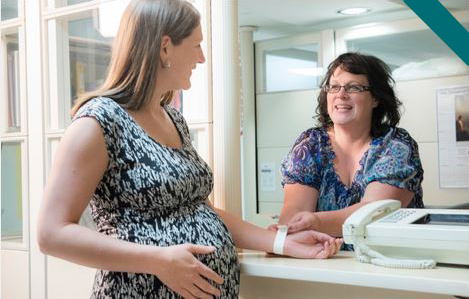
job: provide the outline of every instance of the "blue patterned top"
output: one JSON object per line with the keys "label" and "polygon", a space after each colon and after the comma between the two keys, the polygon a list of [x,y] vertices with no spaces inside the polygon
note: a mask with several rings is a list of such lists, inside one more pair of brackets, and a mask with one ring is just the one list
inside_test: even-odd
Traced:
{"label": "blue patterned top", "polygon": [[364,195],[367,185],[375,181],[411,191],[415,193],[413,198],[407,208],[423,208],[422,189],[423,171],[419,156],[417,144],[407,131],[401,128],[391,128],[380,137],[372,138],[369,149],[365,153],[359,162],[360,166],[350,186],[344,185],[335,171],[333,163],[335,157],[326,128],[319,128],[311,128],[301,133],[290,152],[283,162],[281,169],[283,176],[282,185],[298,183],[309,186],[318,190],[319,196],[316,211],[327,211],[338,210],[352,205],[359,202]]}

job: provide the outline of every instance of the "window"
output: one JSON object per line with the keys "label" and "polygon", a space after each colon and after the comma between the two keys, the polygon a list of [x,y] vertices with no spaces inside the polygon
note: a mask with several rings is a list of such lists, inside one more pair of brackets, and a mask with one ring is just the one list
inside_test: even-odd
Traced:
{"label": "window", "polygon": [[312,89],[318,87],[319,76],[322,76],[322,68],[318,68],[318,44],[312,44],[306,46],[273,50],[265,52],[265,76],[266,92],[293,90]]}
{"label": "window", "polygon": [[51,2],[51,5],[55,5],[55,8],[59,8],[61,7],[74,5],[83,3],[91,1],[92,0],[53,0],[49,2]]}
{"label": "window", "polygon": [[4,104],[6,107],[5,112],[6,110],[5,124],[6,132],[18,132],[21,128],[21,111],[20,88],[20,78],[19,57],[18,34],[18,29],[14,28],[12,33],[2,36],[2,42],[6,51],[6,87],[4,93],[6,100]]}
{"label": "window", "polygon": [[0,76],[0,170],[1,183],[0,187],[1,225],[1,245],[3,249],[13,249],[26,250],[28,245],[28,184],[27,180],[28,174],[27,143],[28,139],[27,116],[27,107],[25,85],[24,23],[21,12],[23,1],[5,1],[1,0],[1,25],[0,63],[2,69]]}
{"label": "window", "polygon": [[22,158],[24,154],[23,142],[17,141],[1,142],[1,231],[2,245],[6,242],[10,242],[20,244],[23,242],[23,220],[24,216],[23,203],[23,197],[27,194],[23,194],[24,184],[22,177],[24,172],[23,167],[24,162]]}
{"label": "window", "polygon": [[[386,62],[392,70],[395,81],[401,81],[463,75],[468,74],[469,68],[421,19],[410,19],[385,23],[365,24],[361,26],[343,29],[336,31],[336,52],[339,54],[350,51],[355,51],[376,56]],[[453,15],[466,29],[469,23],[467,11],[462,11],[453,12]]]}
{"label": "window", "polygon": [[351,40],[347,41],[347,50],[371,54],[387,62],[393,72],[393,77],[397,80],[408,80],[418,78],[426,78],[456,75],[467,74],[468,68],[462,60],[430,29],[413,31],[381,36],[376,36]]}
{"label": "window", "polygon": [[103,35],[98,24],[97,17],[101,9],[83,12],[78,14],[67,15],[48,21],[49,49],[48,53],[49,63],[49,98],[50,112],[48,122],[50,130],[64,129],[70,122],[70,111],[75,99],[82,93],[97,89],[104,81],[110,60],[112,37]]}
{"label": "window", "polygon": [[319,87],[320,81],[323,74],[323,66],[321,47],[321,36],[317,33],[260,41],[255,43],[256,59],[256,93],[260,93],[286,91],[313,89]]}
{"label": "window", "polygon": [[18,18],[18,14],[19,8],[18,10],[19,1],[17,0],[2,0],[1,2],[0,0],[1,10],[1,21],[9,20],[11,19]]}

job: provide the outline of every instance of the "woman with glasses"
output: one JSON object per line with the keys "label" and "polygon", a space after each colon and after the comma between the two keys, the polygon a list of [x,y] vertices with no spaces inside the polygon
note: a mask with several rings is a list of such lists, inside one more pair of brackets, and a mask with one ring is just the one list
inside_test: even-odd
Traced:
{"label": "woman with glasses", "polygon": [[[279,223],[288,224],[289,232],[313,229],[338,237],[342,236],[342,225],[346,218],[363,205],[373,201],[392,198],[400,200],[403,207],[423,208],[422,189],[423,172],[416,143],[405,129],[396,127],[400,119],[399,107],[401,103],[394,93],[393,83],[388,66],[378,58],[357,53],[347,53],[341,55],[329,65],[318,99],[317,115],[320,125],[309,129],[301,133],[282,165],[283,182],[285,197]],[[270,227],[275,230],[276,225]]]}

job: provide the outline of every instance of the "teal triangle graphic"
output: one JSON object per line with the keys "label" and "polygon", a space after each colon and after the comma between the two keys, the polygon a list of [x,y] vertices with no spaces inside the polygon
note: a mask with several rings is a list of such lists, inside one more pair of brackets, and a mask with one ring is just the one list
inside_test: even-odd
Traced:
{"label": "teal triangle graphic", "polygon": [[[450,47],[453,52],[463,60],[465,64],[469,66],[469,33],[448,11],[438,0],[404,0],[404,3],[417,14],[417,16],[425,22],[431,30],[436,33],[438,37]],[[469,9],[469,3],[468,5],[468,11]]]}

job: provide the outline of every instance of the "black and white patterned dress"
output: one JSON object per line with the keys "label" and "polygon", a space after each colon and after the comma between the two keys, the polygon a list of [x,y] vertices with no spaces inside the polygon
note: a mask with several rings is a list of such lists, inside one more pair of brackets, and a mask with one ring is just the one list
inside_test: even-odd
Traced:
{"label": "black and white patterned dress", "polygon": [[[209,166],[201,159],[192,146],[187,125],[181,114],[169,105],[164,107],[175,124],[182,141],[182,149],[175,149],[158,143],[147,134],[121,106],[111,99],[100,97],[91,100],[81,107],[74,119],[88,116],[96,119],[102,128],[109,158],[107,169],[90,202],[93,218],[99,232],[125,241],[156,246],[168,246],[186,243],[215,246],[215,252],[207,255],[196,255],[198,259],[217,273],[224,279],[223,285],[218,287],[222,292],[221,298],[237,298],[239,291],[239,266],[233,240],[227,228],[215,212],[206,204],[206,200],[213,186],[213,177]],[[147,274],[97,270],[91,298],[180,298],[155,276]]]}

